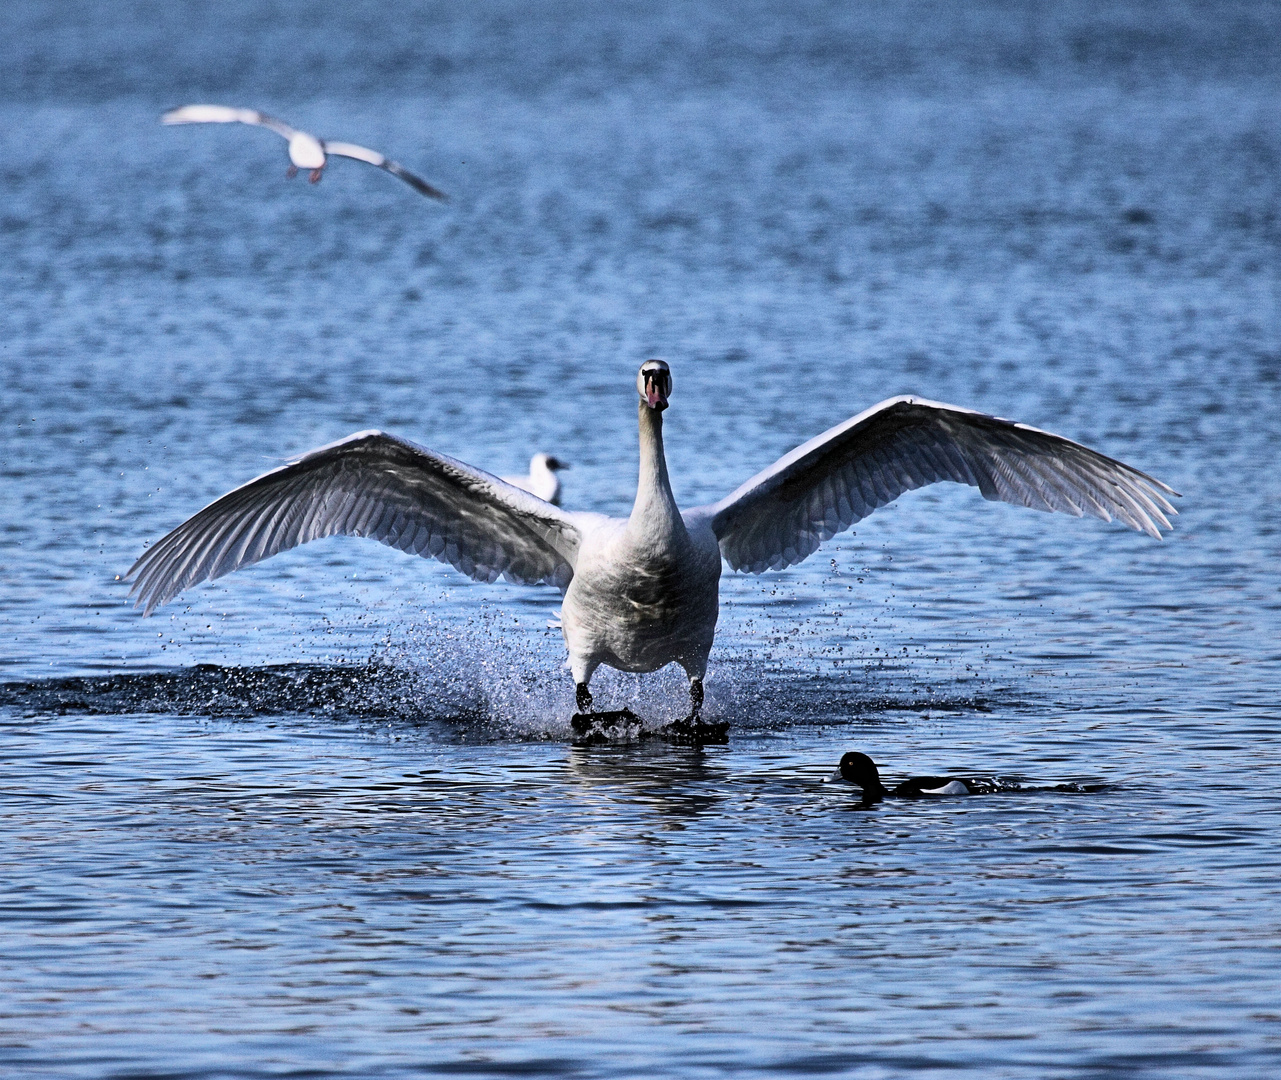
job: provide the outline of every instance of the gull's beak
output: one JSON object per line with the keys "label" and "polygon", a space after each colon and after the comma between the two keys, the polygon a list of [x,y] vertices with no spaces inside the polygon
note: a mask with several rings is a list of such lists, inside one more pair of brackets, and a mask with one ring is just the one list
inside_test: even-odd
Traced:
{"label": "gull's beak", "polygon": [[666,381],[662,372],[647,372],[645,378],[646,401],[649,407],[660,411],[669,406],[665,386]]}

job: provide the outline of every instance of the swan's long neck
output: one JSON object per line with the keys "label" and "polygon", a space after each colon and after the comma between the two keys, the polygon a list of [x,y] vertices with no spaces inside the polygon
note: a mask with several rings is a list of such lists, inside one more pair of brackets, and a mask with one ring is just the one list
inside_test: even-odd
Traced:
{"label": "swan's long neck", "polygon": [[685,534],[685,527],[671,491],[665,458],[662,435],[662,413],[641,401],[638,406],[639,418],[639,473],[637,493],[628,528],[633,534],[657,539]]}

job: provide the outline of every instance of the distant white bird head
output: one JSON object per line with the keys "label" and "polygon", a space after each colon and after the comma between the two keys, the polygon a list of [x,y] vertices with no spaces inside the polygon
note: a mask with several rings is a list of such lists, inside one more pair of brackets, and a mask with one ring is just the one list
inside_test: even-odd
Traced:
{"label": "distant white bird head", "polygon": [[641,398],[649,408],[660,411],[667,408],[672,386],[672,380],[669,367],[663,360],[651,359],[641,366],[637,381],[638,392]]}
{"label": "distant white bird head", "polygon": [[570,468],[569,463],[564,462],[553,456],[545,453],[537,453],[531,458],[530,469],[531,475],[540,467],[554,472]]}

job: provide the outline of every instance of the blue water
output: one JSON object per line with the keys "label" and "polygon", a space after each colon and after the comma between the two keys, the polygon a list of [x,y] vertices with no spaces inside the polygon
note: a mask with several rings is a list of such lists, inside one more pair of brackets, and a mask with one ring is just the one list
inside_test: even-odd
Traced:
{"label": "blue water", "polygon": [[[1261,1077],[1281,1071],[1281,576],[1281,7],[1273,3],[963,4],[63,3],[8,0],[0,25],[0,1069],[26,1077],[738,1076]],[[1102,522],[1036,514],[945,485],[908,495],[786,574],[726,577],[707,712],[732,724],[726,747],[573,747],[554,590],[474,585],[442,566],[357,540],[326,540],[197,589],[143,621],[118,580],[142,549],[207,501],[291,455],[360,429],[380,426],[497,472],[519,472],[536,449],[567,458],[566,506],[623,514],[635,485],[634,372],[652,354],[670,361],[676,382],[666,430],[673,483],[683,505],[716,499],[799,442],[888,395],[907,391],[1012,417],[1079,439],[1156,475],[1183,492],[1174,532],[1161,543]],[[283,142],[248,128],[161,128],[162,109],[199,99],[260,107],[323,135],[376,145],[453,196],[443,207],[357,162],[335,162],[319,185],[286,180]],[[870,752],[888,777],[955,770],[1045,790],[865,809],[826,776],[846,749]],[[596,698],[662,723],[684,711],[683,677],[599,675]]]}

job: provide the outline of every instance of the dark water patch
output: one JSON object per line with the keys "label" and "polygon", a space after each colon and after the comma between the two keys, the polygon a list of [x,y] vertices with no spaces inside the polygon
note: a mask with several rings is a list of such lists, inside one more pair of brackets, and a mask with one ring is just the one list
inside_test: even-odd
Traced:
{"label": "dark water patch", "polygon": [[1030,704],[1019,688],[974,679],[975,689],[959,688],[955,679],[941,680],[933,684],[912,666],[888,667],[876,659],[840,665],[834,670],[817,671],[783,667],[765,667],[738,656],[732,660],[718,659],[717,664],[725,669],[733,688],[724,707],[731,715],[755,727],[799,723],[878,723],[896,714],[997,713],[1022,709]]}
{"label": "dark water patch", "polygon": [[246,717],[315,714],[361,718],[422,717],[418,686],[411,674],[379,663],[354,665],[285,664],[262,667],[229,667],[206,663],[173,671],[62,678],[0,684],[0,706],[35,714],[84,715],[160,714]]}

